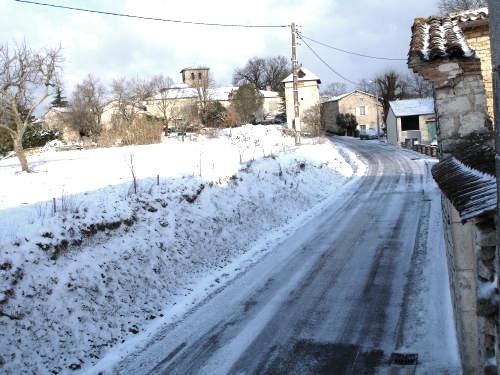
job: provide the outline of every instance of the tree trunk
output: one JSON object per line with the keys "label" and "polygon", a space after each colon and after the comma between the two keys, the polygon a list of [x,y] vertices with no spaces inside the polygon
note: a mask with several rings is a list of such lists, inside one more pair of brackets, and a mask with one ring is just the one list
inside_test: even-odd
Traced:
{"label": "tree trunk", "polygon": [[22,145],[22,140],[16,139],[17,140],[13,140],[14,146],[14,150],[18,158],[23,172],[29,172],[28,164],[24,149]]}

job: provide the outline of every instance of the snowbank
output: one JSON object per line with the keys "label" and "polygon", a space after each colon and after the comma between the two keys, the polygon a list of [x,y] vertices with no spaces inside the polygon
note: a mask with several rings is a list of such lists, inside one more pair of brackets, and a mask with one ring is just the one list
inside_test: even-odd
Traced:
{"label": "snowbank", "polygon": [[[356,162],[356,156],[329,142],[295,148],[291,137],[287,137],[279,127],[246,126],[225,132],[217,139],[200,138],[195,143],[172,140],[156,145],[41,154],[28,160],[36,173],[18,175],[16,163],[10,160],[0,162],[0,178],[3,182],[0,194],[0,371],[6,373],[32,372],[41,373],[66,373],[88,368],[99,360],[110,348],[143,331],[155,321],[172,312],[178,298],[188,295],[197,281],[233,262],[264,234],[282,227],[332,194],[354,174],[350,163]],[[133,190],[131,166],[137,178],[137,194]]]}

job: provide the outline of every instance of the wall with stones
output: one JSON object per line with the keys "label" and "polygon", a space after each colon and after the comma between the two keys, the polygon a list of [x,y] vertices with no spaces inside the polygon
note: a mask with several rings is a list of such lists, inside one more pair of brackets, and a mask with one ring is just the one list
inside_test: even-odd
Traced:
{"label": "wall with stones", "polygon": [[462,76],[460,80],[455,77],[460,75],[461,67],[455,63],[447,63],[438,68],[443,72],[448,72],[450,76],[447,83],[440,87],[436,87],[435,94],[437,113],[437,135],[443,157],[450,155],[457,146],[458,148],[465,138],[475,133],[487,135],[491,131],[486,103],[486,94],[481,75],[477,74],[467,74]]}
{"label": "wall with stones", "polygon": [[464,374],[479,374],[480,362],[480,357],[477,349],[479,341],[479,325],[477,317],[477,280],[476,261],[474,241],[474,225],[469,223],[462,224],[458,213],[449,200],[444,195],[442,199],[443,219],[448,267],[452,300],[454,311],[455,324]]}
{"label": "wall with stones", "polygon": [[475,220],[474,225],[474,241],[477,264],[477,313],[479,340],[479,357],[482,374],[497,374],[497,367],[494,363],[495,357],[496,329],[497,307],[498,293],[496,279],[496,260],[495,256],[496,244],[496,237],[495,218],[493,213]]}
{"label": "wall with stones", "polygon": [[491,47],[490,40],[489,29],[487,25],[478,27],[464,28],[463,29],[465,37],[470,47],[475,51],[481,62],[481,70],[486,92],[488,112],[492,120],[494,116],[493,97],[493,86],[492,63]]}

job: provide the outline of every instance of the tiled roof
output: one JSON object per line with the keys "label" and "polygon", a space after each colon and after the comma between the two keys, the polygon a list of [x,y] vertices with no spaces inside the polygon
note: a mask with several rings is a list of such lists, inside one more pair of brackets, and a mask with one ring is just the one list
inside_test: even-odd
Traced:
{"label": "tiled roof", "polygon": [[450,16],[452,19],[458,21],[461,26],[465,25],[469,23],[474,23],[479,21],[483,21],[488,22],[489,12],[487,7],[479,8],[480,9],[469,10],[461,12],[451,13]]}
{"label": "tiled roof", "polygon": [[497,199],[496,179],[494,175],[494,169],[495,163],[494,152],[489,146],[476,144],[464,148],[453,156],[439,162],[432,169],[432,174],[444,195],[448,198],[459,213],[460,217],[464,221],[496,209]]}
{"label": "tiled roof", "polygon": [[415,63],[431,61],[439,59],[462,57],[475,57],[475,53],[469,46],[459,25],[459,21],[448,16],[436,16],[426,19],[420,18],[416,19],[412,28],[412,36],[408,61],[410,66]]}

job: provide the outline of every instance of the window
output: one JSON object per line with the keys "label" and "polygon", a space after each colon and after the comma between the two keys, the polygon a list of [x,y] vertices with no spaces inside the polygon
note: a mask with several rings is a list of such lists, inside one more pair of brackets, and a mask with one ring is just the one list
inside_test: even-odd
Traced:
{"label": "window", "polygon": [[404,116],[406,117],[401,117],[401,131],[421,130],[419,128],[419,116]]}
{"label": "window", "polygon": [[191,76],[191,78],[194,82],[195,78],[195,75],[192,71]]}
{"label": "window", "polygon": [[359,127],[361,131],[365,131],[366,129],[366,125],[359,125]]}
{"label": "window", "polygon": [[202,78],[202,74],[200,71],[198,74],[198,79],[201,80]]}
{"label": "window", "polygon": [[361,116],[365,116],[366,114],[366,107],[364,106],[360,106],[359,109],[359,113]]}

